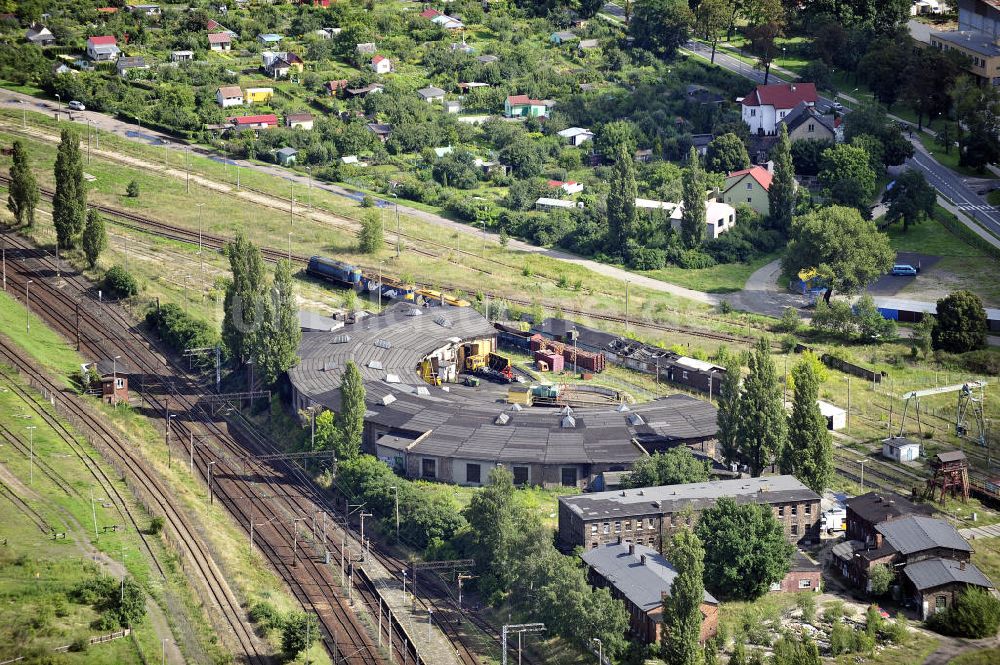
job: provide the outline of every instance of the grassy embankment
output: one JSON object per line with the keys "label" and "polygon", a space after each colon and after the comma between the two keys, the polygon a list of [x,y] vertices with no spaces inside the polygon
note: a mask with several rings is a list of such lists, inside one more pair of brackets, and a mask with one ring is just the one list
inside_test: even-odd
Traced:
{"label": "grassy embankment", "polygon": [[[235,522],[220,504],[208,504],[203,481],[189,473],[187,466],[176,459],[170,469],[162,434],[157,425],[131,408],[114,408],[94,403],[109,420],[122,438],[139,450],[150,468],[166,479],[183,508],[205,527],[201,531],[206,537],[209,547],[240,600],[247,606],[264,600],[283,612],[301,607],[287,591],[284,585],[257,551],[251,553],[242,527]],[[84,358],[34,314],[29,314],[31,321],[31,335],[27,334],[24,324],[26,313],[22,305],[6,294],[0,294],[0,321],[10,323],[3,326],[4,332],[33,359],[70,386],[69,375],[82,362],[94,359]],[[204,610],[200,601],[194,594],[186,573],[173,562],[170,584],[181,597],[186,611],[197,619],[191,622],[198,631],[197,639],[216,661],[224,660],[216,634],[210,623],[202,618]],[[325,650],[316,645],[309,653],[314,662],[326,662]],[[278,635],[270,635],[273,645],[278,648]]]}

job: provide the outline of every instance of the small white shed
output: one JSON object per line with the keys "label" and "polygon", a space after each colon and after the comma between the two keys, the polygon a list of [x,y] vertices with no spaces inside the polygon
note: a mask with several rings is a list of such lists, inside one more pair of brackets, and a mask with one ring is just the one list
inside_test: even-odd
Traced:
{"label": "small white shed", "polygon": [[821,413],[827,420],[827,429],[835,431],[846,428],[846,411],[834,405],[822,400],[816,400]]}
{"label": "small white shed", "polygon": [[920,444],[904,437],[891,437],[883,440],[882,453],[884,457],[900,462],[912,461],[920,458]]}

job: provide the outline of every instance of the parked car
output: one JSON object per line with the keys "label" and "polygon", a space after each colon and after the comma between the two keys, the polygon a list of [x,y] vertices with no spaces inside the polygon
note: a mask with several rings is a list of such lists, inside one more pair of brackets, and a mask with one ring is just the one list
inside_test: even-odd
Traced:
{"label": "parked car", "polygon": [[84,104],[76,100],[68,102],[68,108],[73,110],[82,111],[87,110]]}
{"label": "parked car", "polygon": [[907,264],[895,264],[890,273],[895,276],[916,276],[919,271],[911,265]]}
{"label": "parked car", "polygon": [[831,108],[839,113],[844,111],[844,106],[839,102],[835,101],[831,104]]}

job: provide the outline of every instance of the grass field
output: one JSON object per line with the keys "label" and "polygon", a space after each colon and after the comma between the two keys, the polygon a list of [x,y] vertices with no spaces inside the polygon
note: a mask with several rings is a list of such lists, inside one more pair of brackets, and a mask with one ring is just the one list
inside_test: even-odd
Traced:
{"label": "grass field", "polygon": [[671,265],[659,270],[644,272],[648,276],[695,290],[711,293],[730,293],[742,290],[745,286],[747,280],[754,271],[779,257],[778,253],[772,253],[755,259],[749,264],[736,263],[732,264],[718,264],[709,268],[697,269],[684,269],[677,266]]}
{"label": "grass field", "polygon": [[994,665],[1000,661],[1000,648],[993,648],[967,652],[949,661],[948,665]]}
{"label": "grass field", "polygon": [[[123,438],[141,451],[149,466],[167,480],[185,509],[203,525],[212,525],[203,531],[218,561],[238,596],[248,604],[264,599],[283,613],[300,607],[257,550],[251,552],[241,526],[235,523],[219,502],[209,505],[203,481],[190,474],[186,465],[176,463],[182,450],[174,450],[174,464],[168,468],[168,456],[164,446],[162,430],[147,418],[130,409],[98,405]],[[67,381],[69,372],[84,360],[69,345],[38,319],[33,318],[30,337],[21,325],[5,327],[4,332],[55,375]],[[22,305],[0,292],[0,321],[24,321],[26,313]],[[217,638],[208,621],[200,620],[195,623],[200,641],[214,658],[219,657]],[[199,618],[203,609],[194,596],[182,570],[176,570],[190,597],[184,600],[190,613]],[[325,663],[319,653],[319,648],[311,651],[314,662]]]}

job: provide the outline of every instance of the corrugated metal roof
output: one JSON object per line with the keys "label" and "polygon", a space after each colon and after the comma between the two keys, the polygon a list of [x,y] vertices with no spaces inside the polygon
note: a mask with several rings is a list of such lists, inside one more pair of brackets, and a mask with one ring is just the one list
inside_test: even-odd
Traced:
{"label": "corrugated metal roof", "polygon": [[910,564],[905,567],[904,572],[918,590],[926,590],[953,583],[963,583],[988,588],[993,588],[993,583],[971,562],[966,563],[948,559],[935,558]]}
{"label": "corrugated metal roof", "polygon": [[881,523],[876,526],[876,530],[881,533],[889,544],[901,553],[905,555],[936,548],[945,548],[969,552],[973,550],[952,525],[942,520],[921,516],[910,516]]}

